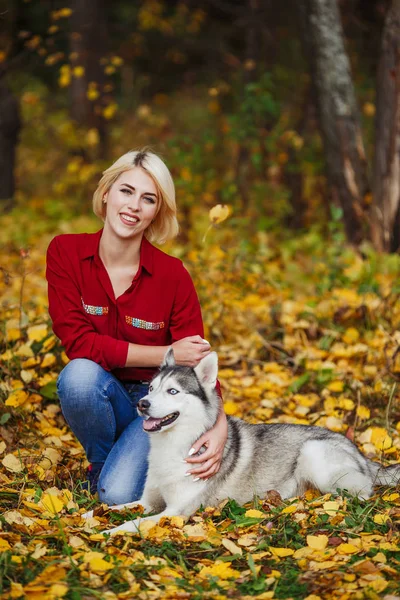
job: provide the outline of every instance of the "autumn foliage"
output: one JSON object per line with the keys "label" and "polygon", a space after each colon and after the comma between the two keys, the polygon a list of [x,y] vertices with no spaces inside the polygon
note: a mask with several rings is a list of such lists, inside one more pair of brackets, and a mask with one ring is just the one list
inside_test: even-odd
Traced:
{"label": "autumn foliage", "polygon": [[[253,598],[395,598],[398,587],[400,494],[395,489],[381,489],[366,503],[343,495],[320,496],[316,490],[284,502],[274,491],[242,508],[228,499],[217,507],[203,507],[186,523],[178,517],[163,519],[158,526],[146,521],[138,533],[108,539],[97,532],[110,522],[119,523],[125,517],[100,510],[86,523],[79,514],[97,504],[80,487],[86,465],[83,451],[64,422],[56,396],[56,376],[68,360],[51,330],[46,308],[46,287],[44,277],[44,253],[52,234],[32,235],[29,249],[19,250],[11,238],[2,252],[2,344],[0,497],[2,508],[0,537],[2,598],[223,598],[228,597]],[[312,235],[283,243],[261,233],[242,245],[237,243],[228,208],[216,207],[210,212],[208,236],[185,252],[184,259],[195,280],[202,304],[207,337],[219,354],[220,376],[226,411],[252,422],[315,423],[350,436],[365,454],[386,464],[400,459],[399,397],[396,383],[400,373],[400,357],[398,353],[400,312],[397,300],[398,257],[377,257],[366,247],[364,257],[333,242],[328,246]],[[4,216],[3,223],[15,236],[19,224]],[[68,230],[82,227],[82,218],[68,223]],[[180,244],[170,249],[182,254]],[[83,225],[96,226],[88,218]]]}

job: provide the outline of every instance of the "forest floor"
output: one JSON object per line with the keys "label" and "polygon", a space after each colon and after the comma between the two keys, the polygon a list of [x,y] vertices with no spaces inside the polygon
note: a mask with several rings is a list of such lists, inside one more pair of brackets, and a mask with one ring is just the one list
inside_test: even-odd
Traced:
{"label": "forest floor", "polygon": [[[126,517],[113,513],[83,521],[80,514],[99,505],[80,486],[86,467],[83,451],[61,416],[55,385],[57,375],[68,360],[52,332],[47,310],[44,254],[51,235],[47,233],[32,239],[29,248],[19,249],[10,237],[0,250],[0,319],[2,324],[0,406],[0,599],[87,599],[227,598],[290,599],[400,599],[400,492],[393,488],[380,488],[368,502],[345,495],[321,495],[315,490],[284,502],[275,491],[242,507],[228,499],[217,507],[203,507],[186,523],[181,517],[165,518],[157,525],[145,522],[138,533],[109,538],[98,532]],[[249,245],[238,244],[232,231],[224,243],[215,241],[212,231],[203,246],[180,252],[195,281],[203,309],[207,338],[219,355],[221,383],[226,412],[252,422],[319,424],[349,436],[368,457],[388,465],[400,460],[400,352],[399,257],[378,257],[367,247],[362,255],[311,235],[280,245],[271,237],[259,233]],[[1,230],[16,228],[15,214],[1,218]],[[70,223],[58,231],[74,231],[86,225]]]}

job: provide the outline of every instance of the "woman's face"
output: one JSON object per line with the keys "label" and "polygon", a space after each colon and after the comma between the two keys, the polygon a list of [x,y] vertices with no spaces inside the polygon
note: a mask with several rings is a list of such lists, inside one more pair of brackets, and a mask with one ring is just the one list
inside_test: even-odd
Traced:
{"label": "woman's face", "polygon": [[121,174],[102,199],[106,201],[106,215],[104,229],[110,229],[116,236],[126,239],[138,236],[142,237],[145,231],[157,214],[159,200],[156,186],[152,178],[141,167],[133,167],[132,169]]}

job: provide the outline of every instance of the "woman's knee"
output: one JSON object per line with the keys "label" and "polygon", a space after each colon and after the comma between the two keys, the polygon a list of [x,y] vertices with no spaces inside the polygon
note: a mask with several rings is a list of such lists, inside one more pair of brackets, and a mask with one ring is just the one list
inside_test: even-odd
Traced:
{"label": "woman's knee", "polygon": [[88,359],[73,359],[64,367],[59,376],[57,382],[57,389],[59,394],[66,395],[77,390],[84,393],[85,391],[97,386],[99,381],[107,372],[98,364]]}
{"label": "woman's knee", "polygon": [[127,483],[124,477],[116,477],[112,479],[109,477],[100,477],[98,484],[98,494],[100,502],[104,503],[110,506],[120,504],[124,504],[136,501],[140,499],[142,495],[144,487],[144,480],[139,482],[134,485]]}
{"label": "woman's knee", "polygon": [[81,410],[96,401],[96,391],[100,392],[111,375],[107,372],[98,364],[88,359],[74,359],[69,362],[60,373],[57,382],[57,390],[63,411],[68,409],[70,405],[74,406],[79,405]]}

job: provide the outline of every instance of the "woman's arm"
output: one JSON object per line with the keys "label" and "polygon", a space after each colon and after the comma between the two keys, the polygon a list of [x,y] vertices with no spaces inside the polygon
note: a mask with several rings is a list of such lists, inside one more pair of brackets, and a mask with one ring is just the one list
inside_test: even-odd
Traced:
{"label": "woman's arm", "polygon": [[[172,346],[176,363],[182,366],[196,366],[200,360],[210,353],[210,345],[198,335],[183,338],[173,343]],[[128,367],[158,367],[162,362],[169,346],[153,346],[139,345],[130,343],[128,349],[128,353],[125,366]]]}

